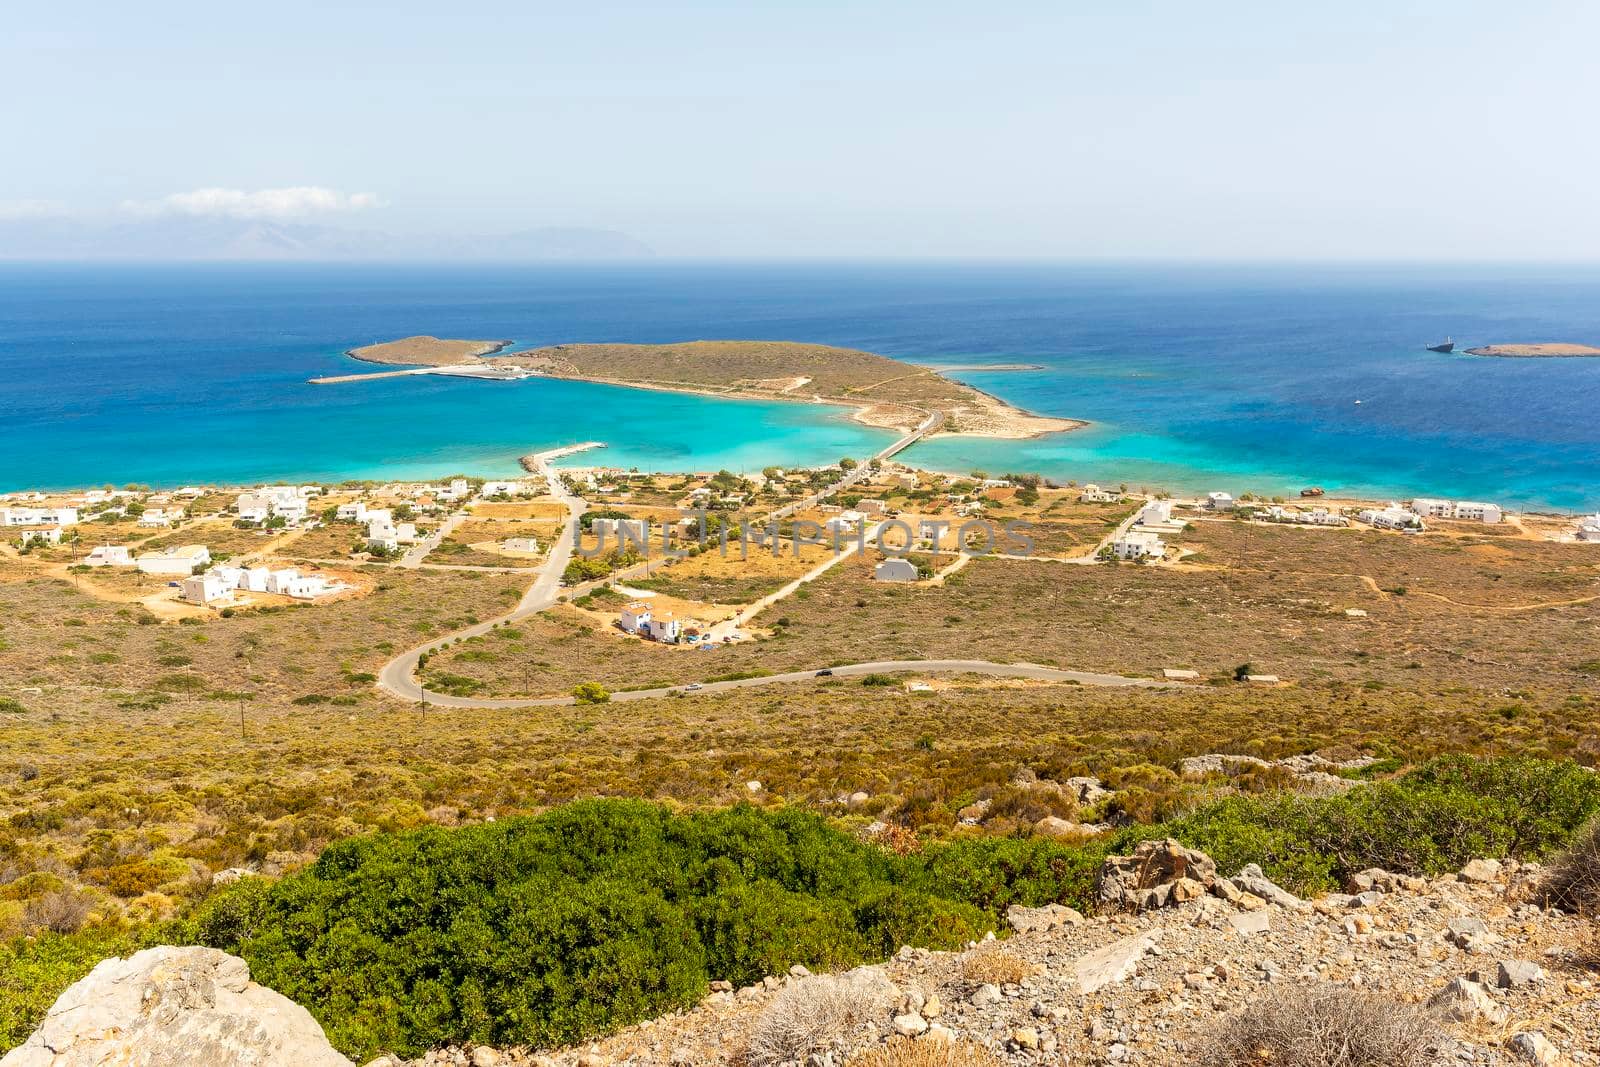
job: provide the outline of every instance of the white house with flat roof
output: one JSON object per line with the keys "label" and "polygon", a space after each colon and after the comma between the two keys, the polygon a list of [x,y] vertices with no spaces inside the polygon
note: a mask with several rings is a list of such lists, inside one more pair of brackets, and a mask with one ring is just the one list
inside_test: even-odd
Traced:
{"label": "white house with flat roof", "polygon": [[1215,511],[1223,511],[1232,510],[1235,505],[1235,500],[1229,493],[1218,491],[1207,493],[1206,502],[1206,508]]}
{"label": "white house with flat roof", "polygon": [[1575,533],[1577,540],[1588,542],[1600,542],[1600,512],[1593,515],[1580,518],[1577,523]]}
{"label": "white house with flat roof", "polygon": [[1393,502],[1382,508],[1366,508],[1357,513],[1358,520],[1379,529],[1419,532],[1425,528],[1423,518],[1416,513],[1402,507],[1398,503]]}
{"label": "white house with flat roof", "polygon": [[1093,483],[1087,483],[1079,494],[1079,503],[1097,504],[1114,503],[1120,502],[1123,498],[1120,493],[1105,489]]}
{"label": "white house with flat roof", "polygon": [[630,633],[638,633],[651,617],[650,606],[646,601],[635,601],[628,604],[622,609],[619,620],[619,626],[624,630]]}
{"label": "white house with flat roof", "polygon": [[74,507],[0,507],[0,526],[13,527],[40,526],[70,526],[79,523],[79,510]]}
{"label": "white house with flat roof", "polygon": [[649,533],[649,521],[645,519],[600,517],[593,520],[591,531],[595,536],[620,547],[624,545],[640,545],[648,543]]}
{"label": "white house with flat roof", "polygon": [[672,611],[658,612],[651,612],[640,628],[646,637],[661,643],[677,643],[681,635],[682,627],[681,622]]}
{"label": "white house with flat roof", "polygon": [[204,605],[219,601],[232,599],[235,587],[229,579],[230,575],[219,571],[190,576],[184,579],[182,585],[182,599],[195,604]]}
{"label": "white house with flat roof", "polygon": [[62,529],[56,526],[25,528],[21,534],[20,545],[24,547],[34,543],[54,546],[60,543],[62,535]]}
{"label": "white house with flat roof", "polygon": [[167,576],[189,576],[198,568],[211,563],[211,556],[207,547],[203,545],[185,545],[140,555],[134,560],[139,572]]}
{"label": "white house with flat roof", "polygon": [[113,566],[134,566],[134,560],[128,547],[124,546],[101,545],[95,547],[83,561],[84,565],[92,567]]}
{"label": "white house with flat roof", "polygon": [[538,541],[532,537],[507,538],[501,546],[504,551],[508,552],[533,554],[539,551]]}
{"label": "white house with flat roof", "polygon": [[529,483],[525,481],[486,481],[479,490],[479,497],[488,498],[502,495],[510,497],[531,495],[532,491]]}
{"label": "white house with flat roof", "polygon": [[137,525],[144,527],[161,528],[170,527],[183,518],[184,513],[182,509],[147,508],[140,516]]}
{"label": "white house with flat roof", "polygon": [[342,521],[350,521],[358,523],[366,522],[369,514],[367,504],[363,501],[358,500],[337,505],[335,515],[336,519]]}
{"label": "white house with flat roof", "polygon": [[1121,560],[1140,560],[1153,558],[1158,559],[1164,556],[1166,548],[1164,540],[1156,534],[1136,529],[1131,529],[1112,541],[1109,547],[1114,558]]}
{"label": "white house with flat roof", "polygon": [[1411,503],[1410,510],[1425,518],[1453,519],[1460,521],[1475,521],[1487,524],[1499,524],[1503,519],[1503,510],[1496,504],[1473,501],[1458,501],[1436,498],[1416,498]]}

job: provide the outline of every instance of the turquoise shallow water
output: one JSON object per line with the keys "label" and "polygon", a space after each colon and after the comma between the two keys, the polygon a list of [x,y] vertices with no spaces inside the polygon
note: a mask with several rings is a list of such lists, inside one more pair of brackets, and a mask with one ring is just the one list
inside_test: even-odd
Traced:
{"label": "turquoise shallow water", "polygon": [[1449,332],[1465,345],[1528,340],[1600,341],[1600,268],[1130,266],[1050,264],[647,264],[623,266],[138,266],[0,265],[0,489],[137,482],[159,485],[286,478],[398,477],[513,473],[518,456],[542,447],[599,438],[611,447],[573,460],[655,469],[749,469],[865,455],[890,439],[816,406],[739,402],[544,380],[503,383],[412,377],[340,386],[309,387],[306,377],[359,369],[343,349],[410,333],[517,340],[521,344],[754,337],[838,343],[928,363],[1035,362],[1044,369],[1017,373],[956,372],[957,376],[1033,411],[1092,420],[1090,429],[1021,443],[942,438],[913,448],[908,459],[945,470],[1037,471],[1054,477],[1186,489],[1280,492],[1310,484],[1371,495],[1442,494],[1572,510],[1600,506],[1600,360],[1506,360],[1424,353],[1423,344]]}

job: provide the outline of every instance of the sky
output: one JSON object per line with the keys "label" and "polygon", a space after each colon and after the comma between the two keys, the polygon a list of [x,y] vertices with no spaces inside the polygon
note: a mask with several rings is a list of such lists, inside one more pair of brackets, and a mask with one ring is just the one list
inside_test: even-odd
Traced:
{"label": "sky", "polygon": [[760,3],[547,3],[542,0],[278,0],[269,6],[167,0],[65,0],[8,6],[0,33],[0,220],[63,216],[97,222],[182,216],[298,221],[397,232],[503,232],[545,225],[621,229],[670,257],[920,256],[1540,260],[1593,259],[1600,244],[1600,140],[1593,132],[1600,95],[1600,5],[1588,0],[1291,3],[1032,0]]}

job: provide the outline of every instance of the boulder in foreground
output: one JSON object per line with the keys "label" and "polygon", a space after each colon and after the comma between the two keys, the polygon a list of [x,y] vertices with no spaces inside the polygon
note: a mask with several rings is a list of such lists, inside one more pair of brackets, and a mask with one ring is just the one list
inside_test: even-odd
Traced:
{"label": "boulder in foreground", "polygon": [[305,1009],[277,993],[251,982],[247,962],[214,948],[165,946],[141,951],[126,959],[106,959],[60,996],[30,1039],[0,1060],[0,1067],[216,1067],[224,1064],[234,1067],[351,1067],[350,1061],[331,1048],[320,1026]]}

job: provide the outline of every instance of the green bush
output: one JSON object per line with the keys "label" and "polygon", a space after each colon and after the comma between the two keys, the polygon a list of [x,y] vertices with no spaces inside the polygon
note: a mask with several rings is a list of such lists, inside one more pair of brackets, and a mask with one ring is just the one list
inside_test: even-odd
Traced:
{"label": "green bush", "polygon": [[347,840],[328,847],[316,864],[273,885],[249,879],[213,895],[189,922],[188,938],[244,955],[257,979],[314,1010],[337,1046],[360,1061],[382,1050],[414,1055],[443,1043],[542,1044],[574,1041],[694,1002],[714,977],[745,984],[798,963],[833,969],[887,954],[907,942],[952,948],[994,926],[994,917],[958,899],[941,897],[921,858],[896,856],[830,828],[820,817],[797,811],[766,812],[745,806],[683,817],[642,802],[607,800],[574,803],[539,816],[453,830],[436,828]]}

